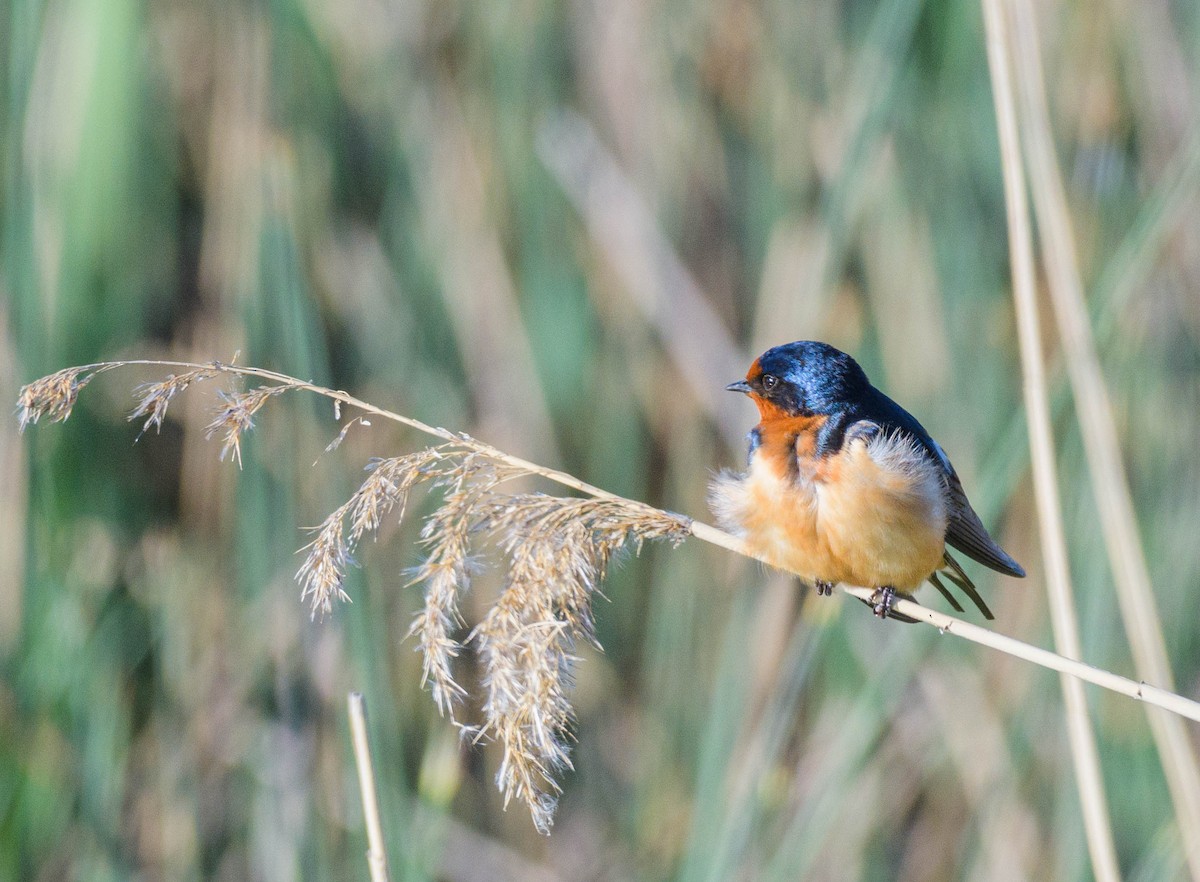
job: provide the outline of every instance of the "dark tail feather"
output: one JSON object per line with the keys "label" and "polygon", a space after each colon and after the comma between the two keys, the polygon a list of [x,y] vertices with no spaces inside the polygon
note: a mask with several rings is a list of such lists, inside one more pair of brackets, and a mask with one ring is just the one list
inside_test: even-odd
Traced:
{"label": "dark tail feather", "polygon": [[945,586],[938,577],[937,572],[930,574],[928,580],[942,595],[955,611],[961,613],[965,611],[961,605]]}
{"label": "dark tail feather", "polygon": [[948,568],[941,572],[967,596],[977,607],[987,620],[993,620],[994,616],[980,595],[967,574],[947,551],[943,556]]}

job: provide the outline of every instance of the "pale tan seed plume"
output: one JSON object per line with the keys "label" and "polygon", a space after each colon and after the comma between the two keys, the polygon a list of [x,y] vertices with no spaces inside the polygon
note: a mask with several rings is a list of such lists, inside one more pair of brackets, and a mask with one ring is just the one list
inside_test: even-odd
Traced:
{"label": "pale tan seed plume", "polygon": [[[343,585],[361,538],[376,533],[386,517],[403,518],[410,493],[421,483],[442,498],[423,526],[420,541],[427,555],[409,583],[423,586],[423,601],[409,631],[423,657],[423,680],[439,710],[476,740],[495,740],[503,753],[496,781],[507,805],[514,798],[528,806],[537,829],[549,832],[559,791],[556,776],[570,766],[571,689],[576,647],[581,641],[596,643],[592,603],[614,554],[627,545],[636,552],[646,540],[682,541],[690,533],[691,521],[633,501],[616,498],[565,498],[534,493],[506,494],[499,485],[515,477],[538,474],[464,436],[402,456],[371,460],[363,483],[316,528],[296,577],[314,616],[330,614],[336,601],[350,599]],[[222,437],[221,457],[241,461],[241,441],[254,426],[254,415],[273,397],[298,389],[341,395],[287,378],[269,377],[273,382],[247,391],[219,392],[220,406],[204,432]],[[20,419],[23,427],[43,415],[65,420],[81,388],[107,365],[61,371],[22,390]],[[245,377],[245,369],[215,364],[195,366],[139,388],[131,419],[145,419],[141,430],[160,429],[173,399],[190,386],[226,373]],[[481,621],[468,633],[459,607],[484,540],[499,548],[507,564],[505,587]],[[455,718],[455,708],[471,691],[455,678],[454,663],[469,642],[479,655],[483,670],[480,721],[470,725]]]}

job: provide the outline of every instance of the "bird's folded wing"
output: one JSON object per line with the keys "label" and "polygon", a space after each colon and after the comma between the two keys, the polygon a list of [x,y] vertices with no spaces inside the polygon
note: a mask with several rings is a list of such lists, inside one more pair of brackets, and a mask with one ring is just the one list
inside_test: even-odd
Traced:
{"label": "bird's folded wing", "polygon": [[976,561],[996,571],[1017,577],[1025,577],[1025,570],[991,538],[968,501],[957,475],[951,469],[946,476],[949,519],[946,542]]}

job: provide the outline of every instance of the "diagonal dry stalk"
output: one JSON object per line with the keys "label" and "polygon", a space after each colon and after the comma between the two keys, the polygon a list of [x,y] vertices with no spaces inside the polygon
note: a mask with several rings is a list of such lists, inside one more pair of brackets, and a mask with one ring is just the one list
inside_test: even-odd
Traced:
{"label": "diagonal dry stalk", "polygon": [[[576,645],[595,641],[591,604],[613,555],[625,548],[635,551],[646,541],[680,542],[688,536],[751,558],[740,539],[707,524],[612,494],[570,475],[515,457],[474,438],[376,407],[347,394],[264,369],[212,362],[205,364],[140,360],[72,367],[29,384],[19,394],[18,419],[23,429],[44,417],[56,422],[67,419],[80,391],[95,375],[126,365],[150,365],[181,371],[162,381],[140,387],[132,419],[147,418],[142,430],[160,426],[172,398],[191,384],[223,376],[266,381],[254,390],[225,394],[208,434],[222,433],[223,452],[236,451],[256,412],[267,401],[288,391],[309,391],[360,411],[418,429],[443,443],[408,454],[372,461],[362,485],[317,528],[297,578],[314,614],[330,611],[335,600],[348,599],[342,585],[360,539],[378,529],[384,517],[403,517],[408,496],[420,483],[442,496],[441,504],[425,522],[420,538],[427,555],[412,581],[424,585],[424,602],[410,629],[423,655],[423,676],[440,711],[450,716],[467,691],[454,678],[454,659],[472,640],[485,672],[481,724],[463,730],[499,743],[503,754],[497,782],[507,801],[514,796],[527,804],[540,831],[550,829],[558,787],[554,776],[569,765],[570,687]],[[1138,683],[902,599],[895,609],[952,634],[1200,721],[1200,703],[1145,683]],[[474,551],[488,538],[508,560],[506,585],[484,620],[462,641],[459,607],[474,567]],[[585,499],[502,492],[501,484],[517,476],[538,476],[579,492]],[[870,589],[843,585],[844,592],[866,600]]]}

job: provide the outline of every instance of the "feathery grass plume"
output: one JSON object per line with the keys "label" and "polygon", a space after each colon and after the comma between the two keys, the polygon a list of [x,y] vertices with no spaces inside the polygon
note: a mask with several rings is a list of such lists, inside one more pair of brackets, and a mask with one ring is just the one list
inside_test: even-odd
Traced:
{"label": "feathery grass plume", "polygon": [[254,427],[253,416],[270,398],[295,388],[295,385],[283,384],[284,385],[261,386],[246,392],[218,393],[224,405],[205,429],[206,438],[211,438],[219,432],[223,433],[223,444],[220,456],[222,462],[231,451],[240,468],[242,464],[240,448],[241,436]]}
{"label": "feathery grass plume", "polygon": [[209,379],[217,375],[221,371],[217,365],[196,368],[180,374],[170,374],[165,380],[140,384],[133,392],[139,403],[128,417],[129,422],[145,416],[146,420],[139,434],[139,438],[152,427],[157,431],[160,430],[169,405],[176,395],[188,388],[192,383]]}
{"label": "feathery grass plume", "polygon": [[494,493],[485,503],[480,524],[495,536],[509,558],[508,582],[499,599],[470,636],[478,645],[485,672],[484,720],[479,736],[493,738],[503,747],[503,758],[496,779],[507,804],[514,797],[528,804],[537,830],[548,834],[560,789],[553,776],[571,767],[568,742],[572,711],[568,696],[576,657],[572,653],[579,639],[597,645],[590,603],[615,552],[630,542],[637,551],[645,540],[666,539],[677,545],[690,533],[690,521],[631,501],[606,499],[566,499],[538,494],[506,496]]}
{"label": "feathery grass plume", "polygon": [[62,422],[68,418],[76,402],[79,391],[102,370],[91,366],[78,366],[64,369],[23,386],[19,393],[17,413],[21,433],[31,424],[36,424],[44,415],[52,422]]}
{"label": "feathery grass plume", "polygon": [[[630,541],[639,550],[643,541],[664,538],[677,543],[690,534],[691,521],[632,501],[609,498],[567,499],[537,494],[512,495],[495,492],[498,484],[518,475],[545,473],[466,437],[431,429],[449,442],[402,456],[371,461],[362,485],[318,526],[296,577],[314,615],[331,612],[334,600],[349,600],[342,584],[362,536],[376,532],[384,516],[396,509],[402,519],[409,492],[426,480],[443,490],[443,500],[422,528],[421,541],[429,553],[412,580],[424,584],[424,603],[409,629],[423,655],[423,680],[440,712],[454,720],[454,704],[468,693],[453,677],[452,663],[463,648],[453,631],[464,626],[458,602],[470,583],[472,542],[480,535],[492,536],[509,559],[506,589],[468,638],[477,641],[485,672],[482,725],[462,729],[499,742],[504,755],[496,779],[507,804],[514,797],[528,805],[537,829],[549,832],[559,789],[553,776],[570,766],[568,738],[573,714],[569,698],[577,642],[584,639],[596,645],[591,603],[613,554]],[[274,396],[302,387],[341,400],[346,396],[283,376],[213,362],[141,387],[131,419],[146,417],[141,432],[160,427],[173,398],[193,383],[220,374],[263,376],[276,382],[244,392],[219,393],[223,406],[206,428],[206,437],[223,433],[222,460],[231,452],[240,465],[241,437],[254,426],[253,415]],[[20,402],[22,427],[45,413],[64,420],[82,385],[106,365],[64,370],[25,388]]]}
{"label": "feathery grass plume", "polygon": [[[482,451],[466,449],[453,443],[374,463],[371,474],[353,496],[324,521],[297,576],[315,612],[331,610],[333,599],[347,599],[341,583],[361,535],[377,530],[382,516],[396,507],[403,513],[408,492],[424,480],[443,490],[443,499],[422,527],[421,542],[429,552],[409,583],[424,585],[424,601],[409,630],[423,656],[423,678],[439,711],[478,739],[498,740],[504,753],[496,781],[507,803],[514,797],[528,805],[537,829],[549,832],[559,789],[554,774],[570,767],[568,737],[572,714],[569,697],[576,642],[585,639],[597,646],[590,602],[614,553],[630,542],[638,550],[645,540],[667,539],[677,544],[690,534],[689,520],[626,500],[561,498],[542,494],[506,494],[495,491],[499,483],[529,472]],[[482,534],[495,539],[510,562],[506,586],[496,603],[467,639],[476,641],[485,671],[484,721],[477,727],[464,726],[454,716],[454,705],[469,693],[454,679],[453,662],[463,648],[453,631],[464,626],[458,603],[470,584],[472,543]]]}
{"label": "feathery grass plume", "polygon": [[442,503],[422,527],[421,543],[429,550],[425,560],[416,570],[410,584],[425,584],[423,607],[415,616],[408,633],[418,640],[417,650],[423,653],[422,685],[428,687],[439,712],[454,721],[454,704],[468,694],[454,679],[452,665],[462,648],[452,631],[465,625],[459,611],[459,598],[468,590],[471,571],[470,545],[481,504],[501,481],[526,473],[476,453],[466,453],[458,469],[439,478],[436,482],[445,489]]}
{"label": "feathery grass plume", "polygon": [[301,600],[311,599],[312,616],[330,613],[334,600],[350,600],[343,587],[346,570],[353,562],[353,553],[364,534],[377,532],[384,516],[394,509],[399,509],[398,519],[402,519],[410,492],[415,485],[457,467],[457,459],[448,458],[448,446],[428,448],[402,456],[372,460],[367,466],[368,476],[347,501],[332,512],[314,531],[316,538],[305,547],[310,551],[295,577],[302,587]]}

